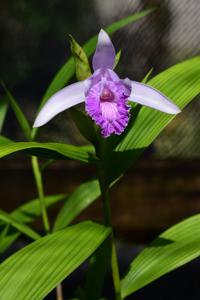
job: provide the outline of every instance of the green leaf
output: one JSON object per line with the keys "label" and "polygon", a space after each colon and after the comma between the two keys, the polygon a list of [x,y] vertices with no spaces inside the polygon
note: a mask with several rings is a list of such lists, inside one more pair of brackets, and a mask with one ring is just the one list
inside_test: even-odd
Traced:
{"label": "green leaf", "polygon": [[85,292],[85,299],[90,300],[99,300],[101,296],[105,277],[106,274],[109,269],[111,260],[111,255],[112,243],[110,238],[107,238],[94,253],[90,260],[89,268],[87,276],[87,278],[84,290]]}
{"label": "green leaf", "polygon": [[[75,67],[73,58],[71,57],[60,69],[55,76],[46,91],[42,99],[38,110],[40,110],[42,107],[51,96],[66,85],[69,80],[71,79],[74,74],[75,70]],[[138,13],[129,16],[114,23],[105,29],[110,35],[129,24],[137,21],[153,12],[155,10],[154,8],[150,8]],[[87,56],[90,56],[94,51],[96,46],[97,40],[97,35],[93,36],[89,41],[84,44],[83,48]],[[37,133],[38,129],[39,128],[33,128],[32,131],[32,137],[34,138]]]}
{"label": "green leaf", "polygon": [[[129,125],[124,134],[119,137],[112,137],[106,141],[106,147],[104,165],[108,183],[125,171],[132,163],[136,161],[141,154],[154,140],[159,134],[175,117],[175,115],[169,115],[146,107],[137,105],[132,112],[132,119],[130,120]],[[194,99],[200,92],[200,57],[194,57],[194,58],[187,60],[172,67],[160,73],[148,82],[150,86],[154,87],[162,92],[178,105],[181,110]],[[110,151],[113,149],[114,147],[114,151]]]}
{"label": "green leaf", "polygon": [[[22,223],[29,223],[33,221],[38,217],[41,215],[40,200],[38,199],[34,199],[23,205],[18,207],[16,210],[12,211],[9,215],[17,221],[21,222]],[[10,227],[8,229],[6,224],[6,226],[2,225],[4,226],[0,226],[0,237],[2,234],[2,238],[0,240],[0,253],[2,253],[9,247],[13,244],[16,239],[20,237],[20,233],[17,229]],[[44,197],[44,200],[47,208],[60,201],[66,199],[67,195],[63,194],[59,195],[53,195]],[[7,229],[5,233],[5,228],[7,228]]]}
{"label": "green leaf", "polygon": [[143,83],[147,83],[151,76],[154,69],[152,67],[143,79],[142,82]]}
{"label": "green leaf", "polygon": [[35,240],[41,237],[40,236],[40,235],[28,226],[22,223],[17,221],[13,218],[7,213],[1,210],[0,211],[0,220],[1,220],[6,223],[12,226],[22,233],[26,235],[32,239]]}
{"label": "green leaf", "polygon": [[[41,215],[40,199],[34,199],[27,203],[21,206],[20,206],[15,210],[10,213],[10,216],[16,220],[17,220],[24,223],[29,223],[31,222]],[[45,204],[46,208],[47,208],[57,203],[66,199],[68,195],[64,194],[57,194],[59,195],[55,195],[45,196],[44,199]]]}
{"label": "green leaf", "polygon": [[26,150],[26,152],[32,155],[37,156],[42,156],[53,159],[71,159],[76,160],[87,163],[90,162],[94,162],[96,159],[94,155],[86,150],[82,147],[79,147],[71,145],[58,143],[48,143],[28,142],[9,142],[8,144],[4,144],[0,145],[0,158],[16,152],[19,151]]}
{"label": "green leaf", "polygon": [[143,287],[156,279],[173,270],[196,258],[200,255],[200,213],[179,223],[169,229],[160,235],[156,240],[140,253],[132,263],[129,272],[122,281],[122,296],[125,297]]}
{"label": "green leaf", "polygon": [[0,265],[0,296],[1,300],[14,300],[18,299],[23,300],[35,300],[42,299],[64,279],[71,273],[94,252],[94,251],[106,238],[110,234],[110,229],[100,225],[90,222],[86,222],[72,226],[49,235],[34,242],[11,256]]}
{"label": "green leaf", "polygon": [[0,136],[0,145],[7,144],[10,142],[13,142],[11,140],[4,136]]}
{"label": "green leaf", "polygon": [[2,98],[0,101],[0,135],[4,124],[4,123],[8,108],[8,105],[6,100],[4,99],[6,98]]}
{"label": "green leaf", "polygon": [[9,105],[10,105],[13,111],[14,112],[20,126],[25,136],[28,140],[31,140],[31,129],[26,117],[25,116],[23,112],[12,95],[5,85],[5,84],[1,82],[2,85],[5,91]]}
{"label": "green leaf", "polygon": [[100,189],[99,185],[98,180],[92,180],[87,182],[80,185],[68,198],[61,209],[55,221],[53,230],[55,231],[58,230],[62,229],[68,225],[76,216],[92,203],[100,196]]}
{"label": "green leaf", "polygon": [[120,60],[121,56],[121,50],[119,50],[116,55],[115,57],[114,68],[114,70],[117,66]]}
{"label": "green leaf", "polygon": [[70,43],[71,47],[71,51],[74,59],[75,64],[75,68],[76,76],[77,80],[80,81],[84,80],[91,76],[91,71],[88,59],[86,54],[82,47],[78,44],[72,36],[73,35],[69,35]]}

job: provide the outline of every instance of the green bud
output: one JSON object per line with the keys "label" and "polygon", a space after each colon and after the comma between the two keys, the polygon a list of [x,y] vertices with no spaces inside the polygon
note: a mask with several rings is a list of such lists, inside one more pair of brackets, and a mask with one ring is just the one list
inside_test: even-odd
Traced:
{"label": "green bud", "polygon": [[75,40],[70,34],[69,36],[70,42],[72,55],[73,55],[75,63],[76,73],[77,80],[80,81],[84,80],[91,76],[91,71],[88,59],[83,49]]}

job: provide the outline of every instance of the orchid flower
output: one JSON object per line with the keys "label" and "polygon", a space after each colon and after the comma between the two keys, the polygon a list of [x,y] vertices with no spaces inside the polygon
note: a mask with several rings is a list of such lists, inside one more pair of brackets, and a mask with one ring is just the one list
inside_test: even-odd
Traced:
{"label": "orchid flower", "polygon": [[41,110],[38,115],[33,126],[35,127],[39,127],[45,124],[58,114],[63,111],[82,102],[85,102],[85,109],[87,113],[101,129],[102,137],[108,137],[112,134],[120,135],[125,129],[128,124],[130,116],[130,108],[129,101],[153,108],[169,114],[176,114],[180,112],[179,108],[160,92],[153,88],[145,84],[129,80],[131,79],[120,79],[113,69],[115,61],[115,49],[109,37],[105,31],[101,29],[98,37],[98,41],[95,53],[92,62],[94,73],[87,79],[70,85],[62,89],[53,95],[47,102]]}

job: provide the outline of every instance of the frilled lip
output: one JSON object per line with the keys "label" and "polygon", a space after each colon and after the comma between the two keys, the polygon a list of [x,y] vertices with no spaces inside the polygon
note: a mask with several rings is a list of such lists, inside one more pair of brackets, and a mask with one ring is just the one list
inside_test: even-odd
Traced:
{"label": "frilled lip", "polygon": [[[109,37],[105,31],[102,28],[99,33],[97,46],[92,61],[94,72],[92,76],[84,81],[78,82],[70,85],[62,89],[53,95],[42,108],[35,121],[33,127],[39,127],[47,123],[56,115],[69,108],[85,101],[88,91],[95,82],[102,81],[103,83],[103,77],[107,74],[113,82],[120,80],[117,74],[112,70],[114,65],[115,57],[115,49]],[[122,80],[125,85],[130,88],[130,95],[128,100],[169,114],[178,114],[181,110],[163,94],[159,91],[145,84],[130,80],[127,78]]]}

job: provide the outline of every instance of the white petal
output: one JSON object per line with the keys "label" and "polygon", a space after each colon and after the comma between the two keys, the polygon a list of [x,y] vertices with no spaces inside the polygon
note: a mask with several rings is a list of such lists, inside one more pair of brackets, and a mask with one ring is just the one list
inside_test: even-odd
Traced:
{"label": "white petal", "polygon": [[[129,100],[158,110],[169,114],[176,114],[181,112],[181,110],[171,101],[163,94],[159,91],[145,84],[129,80],[129,82],[131,85],[131,93],[129,99]],[[126,78],[125,83],[129,84],[128,83],[128,81]]]}
{"label": "white petal", "polygon": [[93,57],[92,63],[94,71],[95,71],[102,68],[103,69],[113,69],[113,68],[115,61],[115,49],[107,33],[102,29],[101,29],[98,36],[98,41],[95,53]]}
{"label": "white petal", "polygon": [[45,124],[49,121],[55,116],[61,112],[75,105],[85,101],[85,96],[84,92],[85,88],[84,81],[82,81],[70,85],[62,89],[53,95],[47,102],[43,107],[39,113],[34,123],[33,127],[39,127]]}

